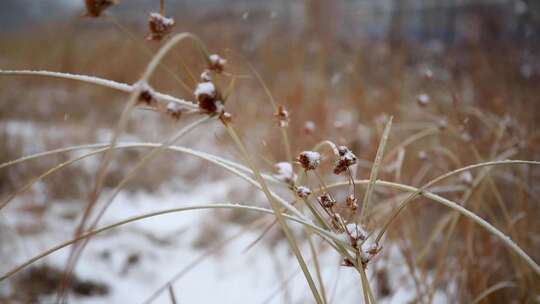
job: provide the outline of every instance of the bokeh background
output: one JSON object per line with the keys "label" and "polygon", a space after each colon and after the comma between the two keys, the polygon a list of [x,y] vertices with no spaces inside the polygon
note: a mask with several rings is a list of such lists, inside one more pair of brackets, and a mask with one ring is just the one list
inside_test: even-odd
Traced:
{"label": "bokeh background", "polygon": [[[227,106],[243,137],[265,171],[272,172],[274,163],[285,159],[279,128],[264,90],[250,69],[251,64],[261,75],[277,103],[285,106],[291,115],[288,131],[294,155],[325,139],[349,146],[361,160],[356,176],[367,179],[385,121],[391,114],[394,122],[382,179],[418,186],[439,175],[465,165],[501,158],[540,160],[540,2],[532,0],[450,1],[410,0],[297,0],[247,1],[206,0],[196,1],[166,0],[166,14],[176,20],[175,32],[194,32],[212,51],[228,59],[227,71],[237,76]],[[296,268],[277,227],[252,251],[240,253],[263,229],[253,228],[237,242],[214,251],[213,246],[233,231],[245,228],[256,216],[252,214],[212,211],[148,222],[94,239],[81,260],[70,295],[71,303],[142,302],[152,291],[200,254],[212,250],[215,254],[175,285],[180,302],[240,302],[309,303],[309,293]],[[436,302],[443,303],[472,302],[489,287],[498,286],[482,303],[537,303],[540,298],[540,279],[499,243],[465,219],[460,219],[455,233],[445,238],[449,211],[420,199],[393,227],[389,235],[390,249],[370,271],[380,300],[386,303]],[[84,2],[73,0],[1,0],[0,5],[0,69],[46,70],[91,75],[133,84],[163,42],[146,41],[148,13],[159,10],[159,1],[125,0],[110,8],[105,16],[96,19],[83,17]],[[61,79],[0,75],[0,162],[51,149],[109,140],[128,96],[105,88]],[[0,248],[2,272],[72,235],[93,181],[100,158],[90,158],[67,167],[18,194],[0,214]],[[108,223],[144,211],[190,203],[235,201],[265,204],[260,194],[216,167],[188,156],[165,153],[137,174],[126,186],[105,219]],[[454,179],[440,189],[442,195],[461,202],[508,234],[538,262],[540,258],[539,170],[533,166],[514,166],[473,172],[472,179]],[[8,303],[52,302],[67,255],[67,249],[0,284],[0,301]],[[152,81],[154,89],[192,101],[195,84],[189,75],[199,75],[206,65],[191,43],[185,43],[168,56]],[[187,120],[176,121],[142,108],[133,114],[121,141],[162,142]],[[0,199],[5,200],[31,180],[57,164],[79,155],[74,152],[51,156],[0,169]],[[242,161],[220,124],[207,124],[181,140],[180,144]],[[334,303],[360,302],[358,283],[321,244],[329,287],[335,285]],[[147,150],[133,149],[116,153],[105,182],[106,189],[113,189]],[[397,203],[398,193],[380,190],[376,199],[390,207]],[[217,78],[219,86],[228,87],[231,77]],[[239,285],[246,285],[245,293],[231,291]],[[247,259],[255,266],[246,269]],[[165,294],[158,301],[169,302]]]}

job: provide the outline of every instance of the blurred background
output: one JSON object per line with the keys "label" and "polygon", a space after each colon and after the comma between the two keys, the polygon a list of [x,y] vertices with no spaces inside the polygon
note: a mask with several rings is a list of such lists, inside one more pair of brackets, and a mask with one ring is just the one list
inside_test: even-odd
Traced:
{"label": "blurred background", "polygon": [[[227,71],[238,77],[226,104],[250,149],[255,153],[265,171],[272,172],[274,163],[286,159],[278,125],[264,90],[248,66],[259,72],[277,102],[290,110],[288,131],[294,156],[325,138],[349,146],[362,161],[357,170],[357,178],[368,178],[385,121],[392,114],[394,122],[382,179],[418,186],[441,174],[472,163],[502,158],[540,160],[540,0],[334,0],[244,0],[166,0],[164,13],[176,21],[174,32],[190,32],[199,36],[209,49],[227,59]],[[539,303],[540,280],[498,242],[464,218],[446,241],[445,232],[449,211],[420,199],[389,233],[390,249],[370,271],[382,303],[472,303],[487,288],[498,286],[482,303]],[[0,70],[46,70],[96,76],[130,84],[138,80],[149,60],[164,42],[147,41],[149,13],[159,11],[159,0],[124,0],[113,6],[100,18],[82,17],[85,9],[83,0],[1,0],[0,5]],[[139,224],[93,240],[79,263],[70,296],[70,302],[141,302],[182,267],[233,231],[244,228],[257,216],[240,212],[211,211]],[[67,80],[39,77],[0,75],[0,163],[49,149],[109,141],[128,96],[109,89]],[[239,241],[195,269],[177,285],[180,302],[242,302],[307,303],[311,299],[301,275],[292,276],[287,265],[295,265],[277,227],[250,254],[239,254],[263,229],[253,229]],[[83,209],[100,159],[94,156],[70,165],[19,193],[0,214],[1,273],[70,236]],[[166,152],[143,169],[125,187],[103,221],[110,222],[143,212],[190,203],[236,201],[267,206],[262,196],[240,180],[207,163],[190,157]],[[495,169],[469,178],[449,181],[441,195],[461,202],[511,237],[536,260],[540,262],[539,170],[531,165]],[[69,250],[64,250],[5,282],[0,282],[0,303],[51,303]],[[151,81],[155,90],[193,101],[193,75],[199,75],[206,65],[190,42],[173,50]],[[6,200],[35,177],[81,153],[76,151],[42,158],[0,169],[0,199]],[[152,111],[136,110],[120,140],[126,142],[162,142],[189,119],[172,120]],[[180,144],[232,159],[242,160],[219,123],[204,125],[181,140]],[[324,253],[329,285],[335,285],[335,303],[359,302],[361,295],[354,275],[338,267],[339,261],[329,253]],[[131,149],[116,152],[105,182],[106,189],[113,189],[148,149]],[[397,193],[381,191],[375,197],[391,206],[396,203]],[[225,89],[232,78],[220,77],[215,81]],[[230,291],[239,283],[250,287],[243,293]],[[417,259],[427,243],[434,249]],[[245,258],[253,262],[253,269],[245,269]],[[165,295],[157,301],[170,302]]]}

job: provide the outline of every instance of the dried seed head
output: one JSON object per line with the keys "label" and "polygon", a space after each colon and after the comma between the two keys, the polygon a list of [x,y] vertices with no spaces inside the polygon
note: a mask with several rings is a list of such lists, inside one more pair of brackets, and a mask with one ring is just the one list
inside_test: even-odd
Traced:
{"label": "dried seed head", "polygon": [[314,122],[312,121],[307,121],[304,123],[304,127],[303,130],[306,135],[311,135],[315,133],[316,126]]}
{"label": "dried seed head", "polygon": [[211,82],[212,78],[211,76],[211,72],[208,70],[204,70],[201,74],[200,76],[201,82]]}
{"label": "dried seed head", "polygon": [[174,102],[169,102],[167,105],[167,114],[168,114],[173,118],[177,120],[180,119],[182,113],[182,109],[181,107],[178,103]]}
{"label": "dried seed head", "polygon": [[352,211],[356,211],[358,207],[357,200],[358,202],[358,199],[354,197],[355,196],[351,194],[346,197],[346,203],[347,207],[349,207]]}
{"label": "dried seed head", "polygon": [[467,185],[471,185],[473,182],[473,177],[470,171],[463,171],[459,176],[459,180],[460,178],[461,182]]}
{"label": "dried seed head", "polygon": [[345,267],[354,267],[354,265],[348,258],[344,258],[344,259],[341,265]]}
{"label": "dried seed head", "polygon": [[109,7],[115,4],[117,4],[117,0],[85,0],[86,11],[85,16],[94,17],[98,17]]}
{"label": "dried seed head", "polygon": [[444,130],[448,127],[448,123],[446,119],[440,119],[437,123],[439,128],[442,132]]}
{"label": "dried seed head", "polygon": [[416,98],[417,104],[423,107],[424,107],[428,105],[430,101],[430,98],[428,94],[422,93],[423,94],[419,94]]}
{"label": "dried seed head", "polygon": [[419,151],[417,155],[418,159],[423,161],[428,159],[428,156],[426,151],[424,150],[420,150],[422,151]]}
{"label": "dried seed head", "polygon": [[295,185],[294,190],[297,196],[304,199],[311,195],[311,190],[308,188],[304,186],[296,186]]}
{"label": "dried seed head", "polygon": [[219,118],[224,125],[227,125],[232,122],[232,115],[228,112],[223,111],[220,115]]}
{"label": "dried seed head", "polygon": [[199,103],[199,108],[205,112],[211,114],[222,113],[224,110],[224,106],[223,102],[219,93],[212,82],[203,82],[198,84],[194,92],[194,94]]}
{"label": "dried seed head", "polygon": [[423,76],[428,80],[431,80],[433,77],[433,71],[431,69],[427,68],[425,68],[423,72]]}
{"label": "dried seed head", "polygon": [[310,170],[314,170],[319,166],[321,158],[321,156],[318,152],[310,151],[305,151],[300,153],[296,160],[306,171]]}
{"label": "dried seed head", "polygon": [[289,114],[285,107],[282,105],[281,104],[278,108],[278,110],[274,115],[278,120],[279,125],[280,127],[284,127],[288,126],[289,120]]}
{"label": "dried seed head", "polygon": [[336,174],[340,174],[345,171],[351,166],[357,163],[357,157],[345,146],[339,146],[338,149],[339,155],[339,159],[336,161],[335,166],[333,172]]}
{"label": "dried seed head", "polygon": [[368,264],[382,249],[378,244],[372,243],[370,244],[364,244],[359,252],[361,261],[364,266]]}
{"label": "dried seed head", "polygon": [[324,193],[317,198],[321,205],[325,208],[330,209],[335,206],[336,202],[328,193]]}
{"label": "dried seed head", "polygon": [[149,40],[159,41],[163,39],[167,35],[171,32],[173,27],[174,27],[175,23],[174,19],[166,17],[158,13],[150,13],[148,21],[148,24],[150,32],[149,36],[146,38]]}
{"label": "dried seed head", "polygon": [[223,72],[225,65],[228,62],[217,54],[213,54],[208,57],[208,68],[213,71],[217,73],[219,73]]}
{"label": "dried seed head", "polygon": [[273,175],[274,177],[280,181],[284,182],[291,185],[294,184],[295,180],[296,180],[296,176],[294,173],[292,165],[288,162],[279,162],[273,165],[277,173]]}
{"label": "dried seed head", "polygon": [[350,223],[345,226],[350,237],[356,241],[361,240],[359,241],[363,241],[367,239],[367,232],[359,225],[354,223]]}

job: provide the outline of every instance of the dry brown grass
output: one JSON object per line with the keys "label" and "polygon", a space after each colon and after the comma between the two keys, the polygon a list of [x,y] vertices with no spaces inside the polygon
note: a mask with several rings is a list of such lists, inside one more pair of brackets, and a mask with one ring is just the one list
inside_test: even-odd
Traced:
{"label": "dry brown grass", "polygon": [[[283,34],[279,25],[244,58],[239,47],[249,42],[246,31],[239,23],[224,19],[211,20],[201,27],[191,20],[181,19],[175,27],[197,33],[210,49],[217,50],[228,59],[231,73],[251,76],[238,79],[227,105],[241,134],[266,171],[270,171],[273,163],[286,159],[278,126],[263,90],[251,73],[246,63],[251,62],[261,74],[278,104],[284,105],[292,115],[288,131],[294,156],[325,139],[349,146],[360,159],[368,162],[368,166],[358,168],[358,178],[368,178],[383,127],[381,116],[394,115],[394,125],[379,178],[419,187],[437,176],[469,164],[493,160],[501,155],[513,159],[540,160],[539,74],[526,79],[519,72],[523,52],[536,46],[525,43],[520,46],[476,43],[451,47],[438,54],[419,44],[403,44],[393,48],[385,41],[339,41],[331,47],[312,49],[310,36],[297,39]],[[471,302],[486,289],[501,282],[512,282],[515,287],[502,289],[483,299],[484,303],[534,302],[540,291],[540,278],[502,244],[465,218],[420,198],[405,210],[389,231],[390,238],[398,243],[412,273],[417,273],[418,302],[429,302],[434,287],[445,289],[447,282],[456,282],[455,302]],[[143,33],[132,31],[136,41],[131,40],[108,19],[100,21],[77,20],[31,33],[40,39],[28,39],[28,35],[17,33],[7,38],[11,43],[0,45],[0,53],[10,61],[2,62],[2,69],[41,69],[92,75],[127,83],[136,82],[150,57],[160,45],[144,42]],[[537,167],[508,166],[489,170],[479,169],[473,172],[473,184],[454,178],[445,185],[460,186],[464,191],[444,193],[445,197],[460,203],[506,233],[536,261],[540,261],[540,227],[538,206],[540,173]],[[101,88],[60,80],[14,77],[0,80],[0,118],[52,123],[61,129],[69,129],[69,124],[83,126],[90,124],[108,129],[113,126],[123,105],[121,95]],[[192,47],[177,49],[162,63],[168,70],[160,69],[153,82],[157,90],[190,99],[194,85],[182,65],[197,75],[204,65]],[[1,170],[2,195],[22,183],[19,175],[34,176],[62,159]],[[156,160],[160,169],[141,172],[131,184],[134,189],[155,189],[178,171],[167,166],[170,159]],[[375,194],[376,207],[370,226],[379,224],[398,201],[396,191],[380,191]],[[83,186],[90,179],[75,169],[68,169],[62,177],[50,179],[51,198],[57,198],[69,185],[55,186],[55,181],[82,179]],[[175,124],[171,121],[158,125],[141,119],[130,122],[129,130],[135,132],[156,128],[161,132],[170,131]],[[0,163],[21,154],[17,139],[3,136]],[[229,155],[239,156],[223,132],[214,137],[218,149]],[[403,147],[403,162],[395,163],[402,145],[407,139],[431,128],[433,132]],[[116,169],[105,183],[113,188],[126,173]],[[133,163],[143,155],[135,151],[122,154],[122,164]],[[416,95],[427,92],[431,100],[425,108],[417,104]],[[42,93],[53,88],[66,90],[66,96],[54,98]],[[306,121],[316,122],[316,133],[305,135],[304,125]],[[424,65],[432,68],[435,76],[430,80],[421,73]],[[93,136],[86,131],[81,131],[71,145]],[[389,269],[376,273],[379,280],[392,275]],[[230,78],[222,77],[217,82],[226,89]],[[441,225],[446,225],[430,244],[433,232]],[[435,286],[430,285],[426,278],[428,273],[435,277]],[[381,284],[378,289],[380,297],[389,292]],[[62,121],[67,112],[70,122]],[[417,157],[422,150],[426,158]]]}

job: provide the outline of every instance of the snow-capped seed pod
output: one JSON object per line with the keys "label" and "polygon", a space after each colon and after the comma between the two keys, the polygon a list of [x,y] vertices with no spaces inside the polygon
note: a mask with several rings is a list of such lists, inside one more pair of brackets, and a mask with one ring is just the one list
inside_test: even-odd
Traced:
{"label": "snow-capped seed pod", "polygon": [[438,120],[437,124],[439,129],[442,131],[446,129],[448,126],[448,122],[447,120],[443,118],[443,119]]}
{"label": "snow-capped seed pod", "polygon": [[159,41],[163,39],[167,35],[171,32],[175,24],[174,18],[168,18],[159,13],[150,13],[148,21],[148,24],[150,32],[149,36],[146,38],[149,40]]}
{"label": "snow-capped seed pod", "polygon": [[368,234],[367,233],[360,225],[354,223],[350,223],[345,226],[350,237],[356,241],[362,241],[366,240]]}
{"label": "snow-capped seed pod", "polygon": [[354,267],[354,265],[348,258],[344,258],[343,262],[342,262],[341,266],[348,267]]}
{"label": "snow-capped seed pod", "polygon": [[201,82],[210,82],[212,81],[211,72],[208,70],[204,70],[201,74],[200,76]]}
{"label": "snow-capped seed pod", "polygon": [[312,192],[311,191],[308,187],[302,186],[296,186],[295,185],[294,190],[297,196],[304,199],[310,196]]}
{"label": "snow-capped seed pod", "polygon": [[356,211],[358,208],[358,203],[357,205],[358,199],[354,197],[355,196],[351,194],[346,197],[346,203],[347,207],[349,207],[352,211]]}
{"label": "snow-capped seed pod", "polygon": [[433,77],[433,71],[429,68],[426,67],[423,72],[423,77],[427,80],[431,80]]}
{"label": "snow-capped seed pod", "polygon": [[232,115],[228,112],[222,111],[219,117],[219,118],[221,122],[225,125],[227,125],[232,122]]}
{"label": "snow-capped seed pod", "polygon": [[339,157],[335,164],[335,166],[333,172],[338,175],[347,170],[350,166],[354,165],[357,161],[357,157],[345,146],[340,146],[339,148],[338,146]]}
{"label": "snow-capped seed pod", "polygon": [[473,181],[473,177],[470,171],[463,171],[459,176],[460,181],[464,184],[468,185],[472,185]]}
{"label": "snow-capped seed pod", "polygon": [[368,264],[382,249],[382,247],[375,243],[370,243],[372,244],[364,244],[359,252],[361,261],[364,266]]}
{"label": "snow-capped seed pod", "polygon": [[166,112],[173,118],[177,120],[180,119],[182,113],[182,109],[180,105],[178,103],[174,102],[169,102],[167,105],[167,107]]}
{"label": "snow-capped seed pod", "polygon": [[85,0],[85,5],[86,9],[85,16],[97,18],[98,17],[109,7],[115,4],[117,4],[117,0]]}
{"label": "snow-capped seed pod", "polygon": [[213,54],[208,57],[208,69],[209,69],[217,73],[219,73],[223,72],[224,69],[227,62],[227,61],[218,55],[217,54]]}
{"label": "snow-capped seed pod", "polygon": [[417,94],[416,100],[419,106],[423,107],[427,106],[430,102],[430,97],[426,93],[422,93],[418,95]]}
{"label": "snow-capped seed pod", "polygon": [[304,134],[309,135],[311,135],[315,133],[316,126],[314,122],[312,121],[306,121],[304,124],[303,130]]}
{"label": "snow-capped seed pod", "polygon": [[222,113],[224,109],[224,105],[219,93],[212,82],[202,82],[197,85],[194,94],[199,103],[199,108],[205,112],[211,114]]}
{"label": "snow-capped seed pod", "polygon": [[282,105],[281,104],[278,108],[277,112],[273,115],[278,119],[278,122],[280,127],[284,127],[288,126],[289,122],[289,114],[285,107]]}
{"label": "snow-capped seed pod", "polygon": [[422,150],[418,152],[417,156],[419,160],[424,161],[428,159],[428,155],[426,151],[424,150]]}
{"label": "snow-capped seed pod", "polygon": [[325,208],[330,209],[336,205],[336,202],[328,193],[324,193],[317,198],[320,204]]}
{"label": "snow-capped seed pod", "polygon": [[139,83],[137,84],[141,85],[141,90],[139,94],[138,101],[139,102],[145,104],[149,106],[155,106],[157,102],[157,101],[154,96],[154,90],[147,84],[143,83]]}
{"label": "snow-capped seed pod", "polygon": [[292,165],[288,162],[279,162],[273,165],[277,173],[273,175],[274,177],[280,181],[284,182],[291,185],[294,184],[295,180],[296,180],[296,176],[294,173]]}
{"label": "snow-capped seed pod", "polygon": [[306,171],[310,170],[314,170],[319,166],[321,158],[321,156],[318,152],[312,151],[304,151],[299,154],[299,155],[296,160]]}

